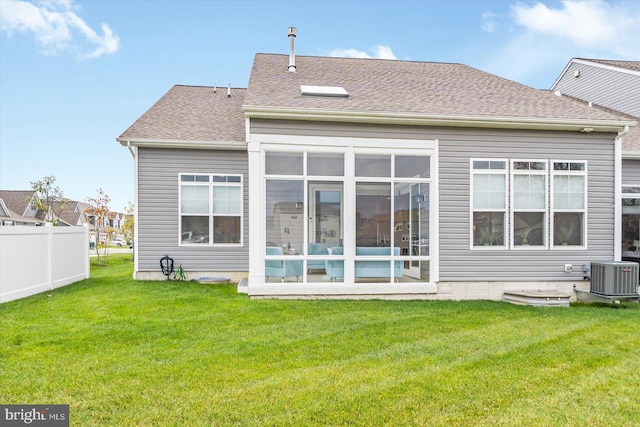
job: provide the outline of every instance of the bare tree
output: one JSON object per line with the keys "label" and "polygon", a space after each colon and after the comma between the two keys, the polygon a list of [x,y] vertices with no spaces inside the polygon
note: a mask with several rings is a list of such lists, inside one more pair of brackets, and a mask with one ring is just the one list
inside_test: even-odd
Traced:
{"label": "bare tree", "polygon": [[[132,245],[133,244],[133,240],[135,236],[135,231],[134,222],[135,224],[134,211],[135,213],[134,204],[130,201],[125,209],[125,216],[124,223],[122,229],[124,235],[126,240]],[[135,257],[135,250],[132,254],[132,258]]]}
{"label": "bare tree", "polygon": [[95,248],[98,259],[98,265],[107,266],[108,249],[113,231],[109,221],[110,211],[109,203],[111,199],[101,188],[97,190],[98,196],[93,198],[88,196],[86,199],[90,206],[84,210],[86,214],[93,217],[95,229],[96,244]]}

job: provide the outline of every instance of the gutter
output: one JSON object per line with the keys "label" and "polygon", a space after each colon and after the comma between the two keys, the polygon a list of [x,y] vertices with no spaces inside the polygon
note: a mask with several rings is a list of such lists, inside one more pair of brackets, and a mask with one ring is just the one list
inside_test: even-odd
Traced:
{"label": "gutter", "polygon": [[576,119],[544,119],[532,117],[519,118],[515,117],[507,117],[436,115],[430,115],[410,113],[340,111],[330,110],[300,110],[288,108],[273,108],[253,106],[244,106],[243,110],[247,118],[325,121],[409,125],[421,125],[454,127],[495,128],[554,130],[592,132],[603,132],[616,133],[621,131],[627,126],[638,123],[630,120],[598,120]]}
{"label": "gutter", "polygon": [[[623,130],[619,131],[616,139],[620,139],[620,141],[622,137],[629,132],[630,128],[630,126],[628,125],[626,125]],[[633,125],[638,124],[635,121]]]}
{"label": "gutter", "polygon": [[226,141],[204,140],[191,140],[169,139],[145,138],[140,138],[133,140],[121,138],[115,138],[122,146],[127,146],[131,152],[132,147],[155,148],[179,148],[202,149],[221,150],[219,149],[234,150],[242,150],[246,151],[247,147],[247,141]]}

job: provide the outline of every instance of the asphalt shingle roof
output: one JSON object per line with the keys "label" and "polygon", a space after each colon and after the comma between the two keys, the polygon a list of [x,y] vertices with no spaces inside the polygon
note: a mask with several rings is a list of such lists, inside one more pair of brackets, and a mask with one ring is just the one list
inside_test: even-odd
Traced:
{"label": "asphalt shingle roof", "polygon": [[[389,60],[296,56],[296,73],[287,72],[288,55],[256,54],[244,106],[317,110],[404,113],[411,113],[424,115],[506,117],[550,119],[620,120],[620,116],[606,111],[590,108],[574,100],[556,96],[551,91],[535,89],[461,64],[420,62]],[[306,96],[301,94],[300,85],[342,86],[349,94],[349,98]]]}
{"label": "asphalt shingle roof", "polygon": [[22,216],[29,204],[35,192],[31,190],[21,191],[23,190],[0,190],[0,199],[2,199],[7,207],[9,209],[20,216]]}
{"label": "asphalt shingle roof", "polygon": [[640,61],[632,61],[610,60],[597,59],[585,58],[576,58],[581,60],[619,68],[633,71],[640,72]]}
{"label": "asphalt shingle roof", "polygon": [[[227,97],[227,88],[219,88],[215,94],[212,87],[175,85],[120,136],[117,140],[234,141],[246,141],[245,116],[242,108],[267,108],[309,111],[329,111],[338,113],[371,112],[393,115],[412,114],[425,116],[458,118],[473,117],[554,120],[618,121],[629,119],[604,109],[592,108],[574,99],[554,95],[551,91],[535,89],[461,64],[387,60],[303,56],[296,56],[296,73],[288,72],[289,55],[256,54],[248,89],[231,89],[231,97]],[[349,93],[348,98],[301,95],[300,85],[341,86]]]}
{"label": "asphalt shingle roof", "polygon": [[227,88],[218,88],[215,93],[213,87],[175,85],[120,136],[118,140],[137,139],[161,139],[191,141],[245,141],[245,119],[241,108],[245,98],[246,89],[231,88],[231,97],[227,97]]}

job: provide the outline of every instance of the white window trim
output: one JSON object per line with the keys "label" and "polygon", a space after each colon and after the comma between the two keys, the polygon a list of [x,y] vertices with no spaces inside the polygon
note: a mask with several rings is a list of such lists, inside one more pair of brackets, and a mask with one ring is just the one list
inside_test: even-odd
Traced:
{"label": "white window trim", "polygon": [[[244,247],[244,180],[242,174],[227,173],[210,173],[188,172],[180,172],[178,176],[178,246],[185,247]],[[207,214],[209,225],[209,243],[183,243],[181,238],[182,234],[182,216],[204,216],[204,214],[182,214],[182,188],[183,184],[199,186],[208,186],[209,211]],[[215,215],[213,211],[213,188],[217,186],[231,186],[240,188],[240,243],[217,243],[213,241],[214,233],[214,217],[236,217],[239,215],[229,214],[219,214]],[[194,182],[182,181],[182,176],[208,176],[209,182]],[[214,183],[214,177],[239,177],[240,181],[231,183],[227,182],[221,183]]]}
{"label": "white window trim", "polygon": [[[551,202],[549,207],[550,223],[549,237],[550,241],[550,248],[556,250],[588,250],[588,197],[588,162],[584,160],[551,159],[549,164],[550,182],[550,198]],[[555,177],[560,175],[565,176],[584,176],[584,204],[583,209],[576,209],[556,210],[555,207],[554,196],[555,198],[554,183]],[[555,242],[554,230],[555,212],[579,213],[583,213],[583,222],[582,227],[583,245],[556,245]],[[580,163],[584,164],[584,170],[580,171],[555,171],[554,167],[555,163]]]}
{"label": "white window trim", "polygon": [[469,238],[470,250],[478,250],[487,251],[504,250],[508,248],[508,239],[503,238],[503,245],[495,246],[474,245],[474,207],[474,174],[497,174],[497,169],[474,169],[473,164],[480,161],[497,162],[504,162],[505,166],[504,172],[505,180],[505,208],[492,210],[490,212],[503,212],[505,217],[503,229],[505,237],[509,230],[509,218],[507,214],[509,203],[509,187],[510,183],[509,178],[509,160],[505,158],[471,158],[469,163],[470,193],[470,203],[469,207],[470,211],[469,222]]}
{"label": "white window trim", "polygon": [[[510,178],[509,219],[510,226],[509,231],[510,249],[517,250],[549,250],[550,241],[548,226],[549,222],[549,161],[542,159],[511,159],[509,165]],[[545,204],[544,209],[538,209],[516,210],[514,206],[515,194],[515,175],[540,175],[544,176],[545,199]],[[515,231],[513,228],[516,212],[542,212],[544,215],[543,224],[544,222],[544,229],[545,245],[540,245],[529,246],[521,245],[515,245]],[[515,170],[514,164],[518,162],[536,162],[545,164],[545,169],[540,171],[538,170]]]}
{"label": "white window trim", "polygon": [[[261,263],[255,265],[261,269],[250,269],[250,286],[261,281],[261,276],[264,269],[264,260],[273,258],[264,255],[266,222],[264,212],[266,208],[264,198],[267,177],[271,179],[303,179],[305,183],[305,200],[307,200],[307,184],[308,180],[344,181],[345,214],[349,206],[355,208],[355,187],[358,182],[397,182],[401,181],[412,182],[418,181],[430,184],[430,205],[432,209],[437,206],[437,173],[436,140],[397,140],[391,139],[375,140],[359,138],[337,138],[270,135],[253,135],[262,141],[254,147],[258,152],[261,166],[260,173],[260,187],[261,191],[260,208],[260,240],[252,238],[250,245],[259,244],[250,254],[260,254]],[[307,176],[307,156],[304,154],[304,175],[289,175],[265,174],[265,153],[273,151],[301,151],[307,153],[320,153],[325,152],[345,154],[345,171],[342,177],[329,176],[328,177]],[[355,177],[355,154],[401,155],[412,155],[429,156],[431,177],[418,179],[411,178],[377,177]],[[434,283],[438,280],[437,247],[432,247],[428,256],[385,256],[384,259],[394,263],[398,257],[402,260],[422,260],[431,262],[433,267],[429,282],[421,282],[420,285]],[[353,215],[344,214],[344,241],[355,241],[355,220]],[[326,258],[345,260],[345,277],[352,277],[355,255],[349,253]],[[429,222],[431,240],[437,244],[437,228],[437,211],[434,210]],[[303,271],[303,279],[300,285],[308,283],[306,267]],[[305,259],[305,255],[286,257],[286,259]],[[308,236],[308,225],[305,224],[304,235]],[[378,257],[362,257],[367,260],[376,260]],[[345,283],[335,283],[339,286],[345,286]],[[390,286],[388,283],[374,286]],[[388,148],[401,146],[403,148]],[[305,204],[305,210],[309,207]]]}
{"label": "white window trim", "polygon": [[[530,159],[470,158],[469,167],[470,194],[469,217],[469,244],[470,250],[488,251],[497,250],[588,250],[588,160]],[[505,244],[501,246],[490,246],[474,245],[473,235],[474,197],[474,174],[488,174],[495,173],[496,169],[473,169],[473,163],[479,161],[505,161],[506,188],[505,213]],[[539,174],[545,176],[545,187],[547,192],[545,196],[545,210],[527,210],[522,212],[545,212],[545,237],[546,241],[544,246],[516,246],[514,242],[515,236],[512,227],[514,220],[514,175],[523,175]],[[554,176],[584,176],[584,204],[583,209],[576,209],[558,210],[554,209]],[[574,212],[583,214],[582,234],[583,238],[583,245],[556,245],[554,233],[554,212]],[[533,171],[529,170],[517,171],[513,168],[514,162],[544,162],[547,170],[541,171]],[[580,163],[584,165],[584,170],[554,171],[554,163]],[[622,198],[640,198],[640,193],[622,193]],[[491,212],[502,212],[497,209]]]}

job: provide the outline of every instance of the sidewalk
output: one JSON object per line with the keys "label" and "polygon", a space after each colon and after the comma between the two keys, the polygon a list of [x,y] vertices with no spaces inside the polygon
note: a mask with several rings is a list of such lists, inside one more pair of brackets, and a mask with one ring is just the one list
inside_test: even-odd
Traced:
{"label": "sidewalk", "polygon": [[[122,247],[124,248],[108,248],[108,254],[118,254],[125,253],[132,254],[133,250],[127,247]],[[94,257],[97,256],[96,251],[95,249],[89,251],[90,255],[90,257]],[[101,255],[102,253],[102,248],[100,251]]]}

